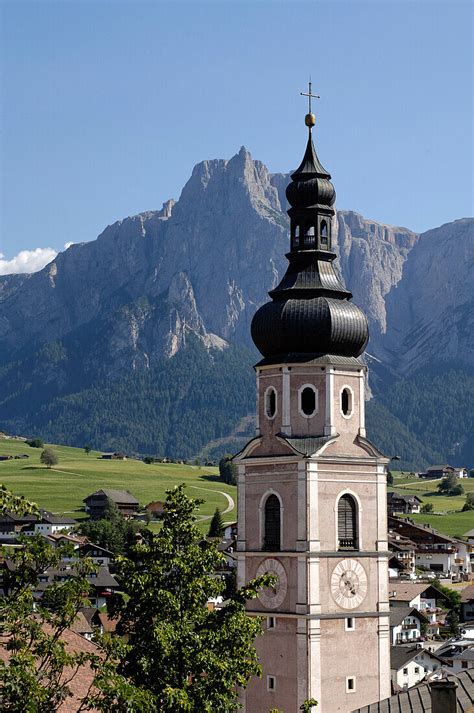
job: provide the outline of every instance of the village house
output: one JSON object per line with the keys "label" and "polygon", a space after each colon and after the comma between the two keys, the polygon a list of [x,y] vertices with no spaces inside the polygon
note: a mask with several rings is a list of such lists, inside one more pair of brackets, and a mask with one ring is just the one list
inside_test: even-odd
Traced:
{"label": "village house", "polygon": [[145,509],[149,516],[151,520],[158,520],[162,518],[165,511],[165,507],[163,501],[152,501],[145,506]]}
{"label": "village house", "polygon": [[432,585],[426,585],[426,583],[395,580],[389,580],[389,596],[390,610],[392,611],[397,608],[414,608],[421,612],[427,621],[426,632],[428,636],[439,636],[440,630],[444,623],[446,613],[440,604],[446,604],[446,597],[437,589]]}
{"label": "village house", "polygon": [[406,571],[404,566],[402,562],[393,554],[388,561],[388,572],[389,578],[396,578],[400,576],[407,575],[408,577],[408,572]]}
{"label": "village house", "polygon": [[4,513],[0,516],[0,542],[7,543],[14,542],[18,536],[22,534],[31,536],[37,534],[50,535],[68,531],[77,524],[75,519],[58,515],[54,515],[46,510],[41,510],[39,515],[33,514],[22,516],[17,515],[8,511]]}
{"label": "village house", "polygon": [[409,576],[415,577],[416,561],[416,544],[409,538],[389,529],[388,536],[388,546],[389,550],[402,564]]}
{"label": "village house", "polygon": [[443,666],[444,662],[435,654],[419,646],[413,647],[397,646],[391,648],[390,654],[391,666],[391,674],[392,682],[402,690],[410,688],[421,682],[427,674],[434,672]]}
{"label": "village house", "polygon": [[391,646],[395,646],[406,643],[420,641],[422,634],[422,629],[423,625],[428,625],[428,619],[424,614],[414,607],[395,607],[390,609],[390,640]]}
{"label": "village house", "polygon": [[449,576],[457,574],[471,574],[471,568],[470,549],[465,542],[440,533],[436,530],[426,525],[421,525],[408,518],[399,518],[389,515],[388,520],[389,530],[408,538],[416,544],[416,566],[435,572]]}
{"label": "village house", "polygon": [[[86,577],[89,583],[92,587],[92,591],[88,597],[92,605],[98,609],[104,606],[113,592],[119,590],[119,585],[117,581],[109,571],[107,567],[99,567],[93,572],[88,573]],[[54,583],[60,583],[65,582],[76,576],[77,572],[72,566],[66,564],[58,568],[48,568],[38,576],[38,583],[35,588],[34,592],[34,596],[38,601],[42,597],[47,588]]]}
{"label": "village house", "polygon": [[462,621],[469,622],[474,621],[474,585],[470,585],[462,590],[461,595],[461,617]]}
{"label": "village house", "polygon": [[443,651],[438,654],[446,664],[443,664],[453,669],[454,674],[467,669],[474,669],[474,645],[462,647],[452,645],[447,649],[443,649]]}
{"label": "village house", "polygon": [[32,534],[53,535],[61,532],[68,531],[76,525],[77,525],[77,521],[72,518],[59,515],[55,515],[45,510],[40,510],[40,518],[34,522],[34,530],[24,530],[25,534]]}
{"label": "village house", "polygon": [[450,666],[454,672],[458,672],[468,669],[474,669],[474,624],[460,624],[461,632],[459,637],[452,638],[442,644],[436,652],[445,662],[445,665]]}
{"label": "village house", "polygon": [[123,453],[119,452],[111,452],[109,453],[102,453],[100,457],[101,459],[112,460],[119,460],[123,461],[127,460],[127,455]]}
{"label": "village house", "polygon": [[405,495],[394,492],[387,492],[387,508],[390,515],[397,513],[408,514],[420,513],[420,511],[422,500],[415,495]]}
{"label": "village house", "polygon": [[467,468],[463,467],[454,467],[447,464],[442,465],[435,465],[431,466],[424,472],[418,474],[420,478],[434,479],[438,479],[446,477],[453,474],[457,477],[462,478],[468,477],[468,472]]}
{"label": "village house", "polygon": [[139,507],[139,501],[128,491],[124,491],[112,489],[100,489],[83,500],[85,504],[85,509],[92,519],[100,519],[102,516],[109,500],[115,503],[121,513],[125,517],[132,517],[137,511]]}
{"label": "village house", "polygon": [[0,516],[0,542],[4,544],[14,542],[19,535],[21,534],[24,527],[34,527],[34,524],[37,518],[36,515],[30,515],[20,516],[8,511],[7,511]]}

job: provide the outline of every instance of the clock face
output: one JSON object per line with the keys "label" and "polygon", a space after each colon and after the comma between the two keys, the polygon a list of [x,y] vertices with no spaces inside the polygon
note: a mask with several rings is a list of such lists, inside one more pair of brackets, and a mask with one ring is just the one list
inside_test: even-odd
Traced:
{"label": "clock face", "polygon": [[351,609],[359,606],[366,596],[367,590],[367,575],[362,565],[358,561],[351,559],[344,559],[337,564],[333,571],[331,578],[331,590],[333,598],[339,606],[345,609]]}
{"label": "clock face", "polygon": [[267,608],[274,609],[281,605],[287,593],[287,578],[285,570],[280,561],[272,558],[270,558],[263,561],[258,568],[256,575],[258,577],[267,574],[272,574],[277,576],[278,580],[273,587],[266,587],[259,593],[258,597],[261,603]]}

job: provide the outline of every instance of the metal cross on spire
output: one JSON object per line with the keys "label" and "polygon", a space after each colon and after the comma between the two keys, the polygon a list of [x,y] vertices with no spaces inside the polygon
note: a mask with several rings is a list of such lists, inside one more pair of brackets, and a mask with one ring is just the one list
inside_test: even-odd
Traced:
{"label": "metal cross on spire", "polygon": [[312,86],[311,77],[309,80],[308,86],[309,90],[308,93],[300,92],[301,97],[302,96],[306,96],[308,97],[309,109],[308,113],[310,114],[312,113],[311,108],[311,99],[314,98],[321,98],[319,97],[321,96],[312,94]]}

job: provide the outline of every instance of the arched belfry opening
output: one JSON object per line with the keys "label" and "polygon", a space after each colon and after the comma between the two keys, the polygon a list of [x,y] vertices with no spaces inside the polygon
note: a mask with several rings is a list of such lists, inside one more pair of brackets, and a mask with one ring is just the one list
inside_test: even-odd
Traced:
{"label": "arched belfry opening", "polygon": [[270,494],[265,502],[264,511],[264,528],[263,549],[269,551],[277,551],[281,549],[281,508],[279,498],[274,494]]}
{"label": "arched belfry opening", "polygon": [[357,505],[355,500],[350,494],[343,494],[339,500],[338,505],[338,550],[356,550],[358,546],[357,515]]}
{"label": "arched belfry opening", "polygon": [[326,220],[322,220],[320,224],[320,244],[321,248],[326,249],[329,247],[329,240],[328,225]]}

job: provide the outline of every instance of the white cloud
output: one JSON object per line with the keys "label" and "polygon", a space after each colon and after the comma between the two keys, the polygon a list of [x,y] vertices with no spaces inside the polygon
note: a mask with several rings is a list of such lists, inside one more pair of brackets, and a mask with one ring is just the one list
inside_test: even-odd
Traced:
{"label": "white cloud", "polygon": [[33,250],[23,250],[9,260],[5,259],[4,255],[0,253],[0,275],[4,275],[16,273],[31,273],[39,271],[56,257],[57,253],[53,248],[37,248]]}

